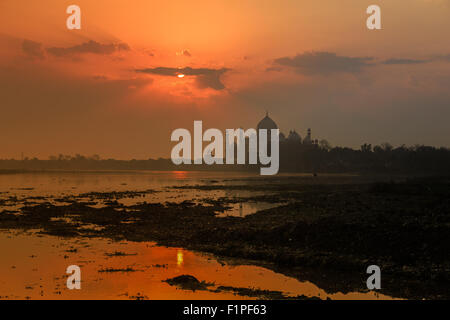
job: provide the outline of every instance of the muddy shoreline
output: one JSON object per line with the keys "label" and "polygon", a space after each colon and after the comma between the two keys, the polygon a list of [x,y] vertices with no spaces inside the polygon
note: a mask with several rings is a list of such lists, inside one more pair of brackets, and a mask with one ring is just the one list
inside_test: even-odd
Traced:
{"label": "muddy shoreline", "polygon": [[[91,193],[88,202],[72,197],[60,199],[61,205],[49,203],[32,203],[32,199],[27,199],[23,208],[19,212],[3,210],[0,214],[0,229],[40,229],[42,233],[62,237],[98,237],[116,240],[141,241],[155,241],[160,245],[181,247],[192,250],[211,253],[220,257],[236,259],[241,263],[251,263],[269,268],[293,277],[309,280],[332,292],[364,291],[367,265],[378,264],[382,271],[382,293],[396,297],[418,299],[449,299],[450,263],[448,255],[450,240],[450,178],[429,178],[403,179],[399,181],[372,182],[368,179],[354,183],[326,183],[316,182],[309,184],[283,183],[276,180],[262,183],[228,185],[219,183],[206,185],[173,187],[182,190],[269,190],[271,194],[237,198],[206,199],[202,204],[191,202],[142,203],[128,206],[118,203],[117,198],[138,196],[143,192],[154,192],[150,190],[121,193]],[[225,211],[231,203],[262,200],[275,203],[281,202],[285,204],[244,217],[217,217],[218,213]],[[92,207],[99,199],[108,200],[107,205],[100,208]]]}

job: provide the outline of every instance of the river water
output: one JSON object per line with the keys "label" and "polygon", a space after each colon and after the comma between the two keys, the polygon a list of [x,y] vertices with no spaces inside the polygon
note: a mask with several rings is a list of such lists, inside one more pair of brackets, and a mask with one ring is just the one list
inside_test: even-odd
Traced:
{"label": "river water", "polygon": [[[220,286],[279,291],[288,296],[304,295],[310,297],[338,299],[392,299],[390,297],[371,292],[329,293],[309,281],[291,278],[246,261],[220,260],[213,255],[190,251],[182,248],[167,248],[151,242],[119,242],[98,238],[62,238],[39,234],[38,229],[25,232],[15,230],[0,230],[0,299],[248,299],[252,298],[224,291],[214,290]],[[203,199],[243,197],[257,193],[248,191],[178,189],[173,186],[229,184],[251,183],[261,178],[246,174],[195,172],[103,172],[69,173],[32,173],[0,175],[0,215],[2,210],[20,211],[21,206],[37,204],[45,201],[64,204],[56,199],[96,192],[152,191],[143,193],[138,196],[123,197],[117,201],[127,205],[142,202],[181,202],[187,200],[201,203]],[[170,285],[163,280],[186,274],[211,284],[209,290],[184,290]],[[273,203],[256,202],[234,203],[230,209],[219,214],[224,215],[243,216],[278,205]],[[79,265],[82,271],[82,290],[69,290],[66,286],[66,268],[71,265]]]}

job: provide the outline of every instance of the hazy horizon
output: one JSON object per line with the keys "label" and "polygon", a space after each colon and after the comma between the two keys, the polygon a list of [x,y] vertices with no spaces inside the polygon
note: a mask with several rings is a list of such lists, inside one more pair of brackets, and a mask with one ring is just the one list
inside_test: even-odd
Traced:
{"label": "hazy horizon", "polygon": [[[2,0],[0,4],[0,93],[0,159],[28,157],[46,159],[51,155],[66,154],[99,155],[103,158],[128,159],[169,158],[174,143],[170,141],[171,132],[178,128],[193,129],[193,120],[202,120],[205,128],[255,128],[267,111],[285,135],[294,129],[304,137],[310,127],[314,138],[328,140],[331,145],[356,148],[365,143],[376,145],[387,142],[393,145],[450,147],[450,43],[447,36],[450,29],[450,0],[375,1],[357,0],[329,1],[255,1],[197,2],[174,1],[157,3],[141,0],[127,1],[75,1],[82,11],[82,30],[66,30],[66,8],[74,2],[47,0],[22,4],[18,1]],[[382,30],[368,30],[366,8],[372,4],[379,4],[382,14]]]}

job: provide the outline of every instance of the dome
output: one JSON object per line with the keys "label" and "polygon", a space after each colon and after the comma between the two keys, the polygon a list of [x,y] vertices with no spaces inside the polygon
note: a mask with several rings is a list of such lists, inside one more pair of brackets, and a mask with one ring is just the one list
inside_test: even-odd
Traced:
{"label": "dome", "polygon": [[305,145],[306,144],[309,144],[313,142],[313,141],[311,137],[311,130],[310,127],[307,131],[307,135],[304,140]]}
{"label": "dome", "polygon": [[269,117],[268,112],[265,117],[258,123],[257,128],[258,130],[263,129],[269,130],[274,129],[278,129],[278,127],[276,123]]}
{"label": "dome", "polygon": [[294,130],[295,131],[290,131],[289,135],[288,136],[288,140],[293,141],[301,141],[301,138],[299,134]]}

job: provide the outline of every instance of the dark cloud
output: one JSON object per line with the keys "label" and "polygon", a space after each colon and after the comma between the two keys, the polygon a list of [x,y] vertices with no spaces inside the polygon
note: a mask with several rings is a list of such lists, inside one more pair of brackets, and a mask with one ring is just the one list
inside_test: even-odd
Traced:
{"label": "dark cloud", "polygon": [[126,51],[130,50],[129,46],[124,43],[120,43],[102,44],[96,41],[90,40],[90,41],[77,45],[70,47],[55,47],[47,48],[47,52],[55,56],[59,57],[68,56],[87,53],[103,55],[108,55],[120,51]]}
{"label": "dark cloud", "polygon": [[277,72],[282,71],[282,68],[278,66],[273,66],[266,68],[267,73],[268,72],[273,72],[271,71]]}
{"label": "dark cloud", "polygon": [[22,50],[28,57],[35,58],[43,59],[45,56],[45,52],[42,46],[42,44],[34,41],[28,40],[24,40],[22,44]]}
{"label": "dark cloud", "polygon": [[417,64],[421,64],[430,62],[430,60],[424,60],[410,59],[396,58],[392,58],[382,62],[382,64],[391,65],[404,65]]}
{"label": "dark cloud", "polygon": [[450,54],[438,55],[431,56],[427,59],[418,59],[398,58],[394,58],[388,59],[382,62],[382,64],[389,65],[402,65],[421,64],[435,62],[442,61],[446,62],[450,62]]}
{"label": "dark cloud", "polygon": [[327,52],[304,52],[306,53],[299,54],[294,57],[284,57],[274,60],[275,64],[295,69],[295,71],[302,74],[313,75],[317,74],[322,75],[326,75],[336,73],[359,73],[364,67],[373,66],[370,62],[374,59],[370,57],[355,57],[339,56],[335,53]]}
{"label": "dark cloud", "polygon": [[157,67],[155,68],[137,69],[136,72],[141,73],[151,74],[163,76],[170,76],[175,77],[179,75],[190,76],[196,77],[197,85],[201,88],[211,88],[217,90],[221,90],[226,89],[220,78],[226,72],[230,70],[226,68],[217,69],[203,68],[193,68],[189,67],[181,68]]}
{"label": "dark cloud", "polygon": [[186,50],[182,50],[181,54],[184,56],[191,57],[192,56],[189,50],[185,49]]}
{"label": "dark cloud", "polygon": [[217,90],[221,90],[225,89],[225,88],[224,84],[220,81],[220,75],[218,74],[210,74],[206,75],[201,75],[197,77],[196,81],[199,88],[211,88]]}

